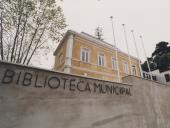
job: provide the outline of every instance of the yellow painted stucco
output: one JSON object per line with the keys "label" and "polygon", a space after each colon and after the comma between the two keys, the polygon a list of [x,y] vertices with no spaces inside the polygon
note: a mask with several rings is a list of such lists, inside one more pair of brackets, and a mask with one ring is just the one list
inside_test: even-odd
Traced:
{"label": "yellow painted stucco", "polygon": [[[115,57],[116,59],[116,52],[113,48],[107,47],[103,44],[97,43],[82,37],[78,35],[74,34],[74,39],[72,56],[71,61],[71,67],[70,73],[78,75],[81,75],[89,77],[112,81],[118,81],[118,71],[112,68],[112,57]],[[122,77],[130,74],[130,65],[128,57],[129,56],[125,53],[124,53],[119,50],[118,54],[118,58],[120,74],[121,78]],[[61,44],[61,46],[56,51],[56,59],[54,69],[58,71],[64,71],[64,64],[62,65],[58,65],[58,55],[62,53],[63,53],[65,57],[66,51],[66,41]],[[90,55],[89,62],[85,62],[81,61],[81,50],[82,48],[86,48],[90,51]],[[137,76],[140,76],[140,71],[137,58],[131,57],[131,62],[136,68]],[[105,66],[98,66],[98,54],[100,53],[104,54],[105,58]],[[129,74],[127,74],[124,72],[123,63],[126,62],[127,62],[129,67]]]}
{"label": "yellow painted stucco", "polygon": [[[72,61],[72,65],[75,67],[72,69],[72,73],[82,75],[86,75],[90,77],[98,78],[106,80],[114,80],[115,82],[117,75],[117,70],[114,70],[112,67],[112,57],[116,57],[115,52],[114,50],[104,47],[94,44],[94,43],[84,39],[82,39],[79,37],[75,37],[74,41],[74,45],[73,48],[75,52],[73,52]],[[130,70],[130,64],[128,58],[129,57],[125,54],[120,52],[118,52],[118,57],[120,73],[121,77],[128,75],[124,73],[123,64],[123,62],[128,62],[129,68]],[[90,50],[90,61],[89,63],[83,62],[81,60],[81,48],[86,48]],[[100,66],[98,66],[98,53],[103,53],[105,56],[105,65],[104,67]],[[137,67],[137,76],[140,76],[139,68],[138,66],[138,62],[136,59],[132,58],[131,64]],[[95,70],[95,74],[94,72]]]}
{"label": "yellow painted stucco", "polygon": [[[57,51],[55,55],[55,61],[54,70],[55,70],[59,71],[64,72],[64,65],[66,56],[66,52],[67,40],[64,40],[63,43],[58,46]],[[63,55],[63,59],[62,63],[60,63],[59,58],[62,54]]]}

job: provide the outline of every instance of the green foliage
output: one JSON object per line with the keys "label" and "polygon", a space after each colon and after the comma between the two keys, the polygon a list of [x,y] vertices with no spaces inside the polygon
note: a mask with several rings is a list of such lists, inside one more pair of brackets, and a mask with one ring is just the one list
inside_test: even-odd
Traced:
{"label": "green foliage", "polygon": [[[151,70],[155,70],[158,69],[162,72],[163,71],[169,70],[170,68],[170,46],[167,45],[170,43],[166,42],[162,41],[163,42],[160,42],[157,44],[156,45],[155,51],[152,54],[152,56],[150,60],[149,59],[149,64],[151,68]],[[142,65],[142,68],[143,70],[148,72],[148,68],[146,63],[145,61]]]}
{"label": "green foliage", "polygon": [[152,53],[152,57],[153,57],[159,54],[160,55],[170,52],[167,50],[169,49],[168,44],[170,43],[166,42],[162,41],[163,42],[158,42],[160,43],[156,44],[156,48],[154,52]]}
{"label": "green foliage", "polygon": [[[157,64],[153,63],[153,58],[147,58],[148,60],[149,65],[151,70],[152,71],[156,69],[156,65]],[[148,65],[147,66],[147,61],[146,61],[140,66],[142,66],[142,70],[148,72],[149,72]]]}
{"label": "green foliage", "polygon": [[170,46],[167,45],[170,43],[166,42],[159,42],[156,46],[156,48],[152,55],[153,59],[153,62],[156,63],[157,67],[157,69],[161,70],[159,71],[164,71],[169,70],[170,65],[169,61],[170,63]]}
{"label": "green foliage", "polygon": [[0,44],[1,48],[1,59],[4,60],[19,63],[25,64],[29,64],[30,60],[37,50],[37,49],[41,48],[48,47],[47,42],[50,40],[54,41],[52,42],[57,42],[61,39],[63,35],[64,29],[66,26],[65,20],[61,7],[57,5],[56,1],[54,0],[2,0],[0,3],[0,9],[1,13],[0,18],[1,19],[0,26],[1,40]]}

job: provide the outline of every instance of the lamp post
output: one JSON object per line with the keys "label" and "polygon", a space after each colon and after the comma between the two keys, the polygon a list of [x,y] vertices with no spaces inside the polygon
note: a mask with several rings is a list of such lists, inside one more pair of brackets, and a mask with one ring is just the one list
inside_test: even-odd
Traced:
{"label": "lamp post", "polygon": [[138,37],[142,40],[141,41],[144,52],[145,57],[149,71],[149,74],[151,78],[151,80],[153,80],[151,72],[151,70],[148,59],[147,60],[146,52],[143,40],[143,37],[141,36]]}
{"label": "lamp post", "polygon": [[136,39],[134,34],[134,30],[131,30],[132,35],[135,47],[138,60],[138,63],[141,76],[143,79],[143,74],[142,70],[141,65],[139,54],[136,42]]}
{"label": "lamp post", "polygon": [[112,27],[112,31],[114,42],[115,49],[116,55],[116,60],[117,70],[118,74],[117,72],[118,76],[118,82],[122,81],[120,79],[120,74],[119,65],[118,54],[117,41],[116,43],[115,33],[113,21],[113,16],[110,16]]}
{"label": "lamp post", "polygon": [[125,24],[122,24],[123,28],[125,41],[127,49],[128,54],[128,58],[130,66],[130,73],[132,76],[132,69],[131,56],[130,56],[128,43],[126,31],[125,26]]}

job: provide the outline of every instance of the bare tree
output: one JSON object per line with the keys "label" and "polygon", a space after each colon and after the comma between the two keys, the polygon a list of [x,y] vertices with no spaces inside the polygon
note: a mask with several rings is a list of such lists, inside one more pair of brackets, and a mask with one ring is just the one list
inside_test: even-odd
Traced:
{"label": "bare tree", "polygon": [[57,5],[56,1],[54,0],[2,0],[0,3],[0,48],[1,60],[9,61],[11,62],[24,64],[28,65],[30,63],[31,59],[37,50],[37,49],[45,47],[46,49],[48,46],[47,44],[48,40],[52,40],[55,43],[59,41],[63,35],[64,29],[66,26],[65,20],[61,7]]}

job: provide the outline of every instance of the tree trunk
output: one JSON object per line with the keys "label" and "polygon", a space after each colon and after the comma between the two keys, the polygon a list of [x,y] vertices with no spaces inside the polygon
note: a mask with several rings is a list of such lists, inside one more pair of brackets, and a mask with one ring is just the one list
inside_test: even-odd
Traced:
{"label": "tree trunk", "polygon": [[39,26],[38,24],[37,28],[36,28],[30,43],[28,47],[28,49],[26,53],[26,55],[23,62],[24,65],[26,61],[30,50],[34,39],[37,33]]}
{"label": "tree trunk", "polygon": [[16,39],[17,41],[18,34],[20,27],[21,20],[22,14],[20,14],[18,20],[17,29],[15,35],[14,42],[12,47],[11,58],[11,63],[13,60],[14,56],[14,52],[16,44]]}
{"label": "tree trunk", "polygon": [[1,28],[0,37],[1,42],[0,45],[1,55],[1,59],[4,60],[3,47],[3,27],[2,22],[3,24],[2,17],[2,13],[1,11],[1,15],[0,19],[1,17],[0,22],[1,20],[0,27]]}
{"label": "tree trunk", "polygon": [[38,39],[38,41],[37,41],[34,49],[32,53],[31,54],[31,55],[28,60],[27,62],[27,66],[28,65],[30,61],[36,50],[41,39],[44,33],[45,29],[45,26],[41,34]]}
{"label": "tree trunk", "polygon": [[26,25],[27,21],[28,18],[26,16],[26,19],[24,23],[24,27],[23,25],[24,29],[23,27],[23,33],[22,34],[20,46],[18,55],[16,63],[19,63],[19,61],[21,54],[21,49],[23,45],[23,41],[25,34]]}

